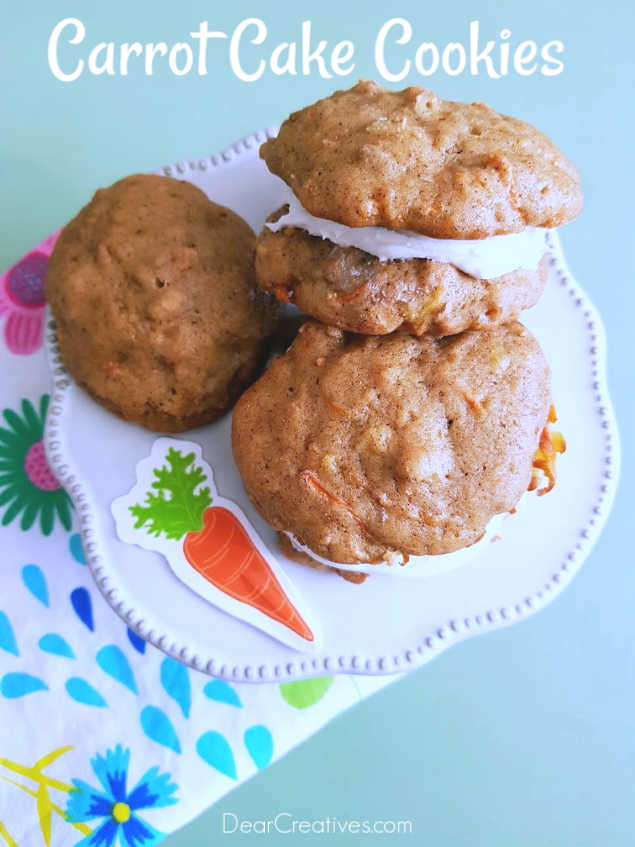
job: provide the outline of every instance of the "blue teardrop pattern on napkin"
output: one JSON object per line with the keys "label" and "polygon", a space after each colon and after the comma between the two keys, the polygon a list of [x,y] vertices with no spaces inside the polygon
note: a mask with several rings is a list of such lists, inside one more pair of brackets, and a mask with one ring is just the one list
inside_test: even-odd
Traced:
{"label": "blue teardrop pattern on napkin", "polygon": [[138,652],[143,655],[146,650],[146,643],[144,639],[139,636],[139,635],[129,628],[127,628],[127,635],[130,642],[134,649]]}
{"label": "blue teardrop pattern on napkin", "polygon": [[176,732],[171,722],[165,713],[157,707],[153,706],[147,706],[141,711],[140,718],[141,727],[148,738],[167,748],[172,750],[176,753],[181,753],[181,746]]}
{"label": "blue teardrop pattern on napkin", "polygon": [[77,702],[86,705],[96,707],[106,707],[108,704],[97,690],[85,680],[79,677],[73,677],[67,680],[65,686],[69,696]]}
{"label": "blue teardrop pattern on napkin", "polygon": [[26,673],[16,672],[5,674],[0,683],[0,692],[5,698],[12,699],[19,698],[40,690],[48,690],[48,686],[39,678]]}
{"label": "blue teardrop pattern on napkin", "polygon": [[116,645],[112,644],[103,647],[97,652],[96,659],[97,663],[102,670],[114,679],[123,685],[136,695],[139,693],[135,677],[131,667],[123,651]]}
{"label": "blue teardrop pattern on napkin", "polygon": [[80,533],[73,533],[69,539],[69,549],[72,556],[80,565],[85,565],[87,564],[82,544]]}
{"label": "blue teardrop pattern on napkin", "polygon": [[212,680],[206,684],[203,690],[204,695],[212,700],[234,706],[238,708],[242,708],[242,703],[234,688],[222,680]]}
{"label": "blue teardrop pattern on napkin", "polygon": [[219,733],[215,731],[208,731],[199,737],[196,744],[196,750],[199,756],[211,767],[232,779],[237,780],[237,775],[235,761],[230,745],[224,737]]}
{"label": "blue teardrop pattern on napkin", "polygon": [[50,602],[47,582],[43,572],[39,566],[35,564],[27,564],[22,569],[22,579],[24,584],[31,594],[45,606],[49,608]]}
{"label": "blue teardrop pattern on napkin", "polygon": [[273,755],[273,739],[270,732],[265,726],[260,725],[256,725],[247,729],[244,734],[244,743],[251,758],[258,769],[264,768],[271,762]]}
{"label": "blue teardrop pattern on napkin", "polygon": [[0,611],[0,648],[18,657],[19,652],[12,627],[8,617],[4,612]]}
{"label": "blue teardrop pattern on napkin", "polygon": [[189,718],[191,703],[191,691],[189,675],[186,667],[174,659],[166,657],[161,664],[160,677],[162,686],[168,695],[178,703],[185,718]]}
{"label": "blue teardrop pattern on napkin", "polygon": [[40,638],[38,645],[42,651],[58,656],[72,659],[76,658],[74,651],[63,637],[55,633],[48,633]]}
{"label": "blue teardrop pattern on napkin", "polygon": [[87,589],[83,587],[78,587],[73,590],[70,595],[71,604],[75,612],[80,619],[90,631],[94,631],[94,622],[91,597]]}

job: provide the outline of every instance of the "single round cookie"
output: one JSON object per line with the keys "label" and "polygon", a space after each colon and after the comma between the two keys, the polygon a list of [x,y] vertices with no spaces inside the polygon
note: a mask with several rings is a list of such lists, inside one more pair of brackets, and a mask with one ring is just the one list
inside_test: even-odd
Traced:
{"label": "single round cookie", "polygon": [[190,183],[154,175],[133,175],[97,192],[90,203],[64,228],[50,259],[45,291],[55,319],[62,358],[75,380],[100,403],[123,418],[156,431],[178,432],[213,421],[229,408],[263,361],[264,343],[275,327],[277,308],[270,298],[255,287],[253,266],[255,237],[248,224],[232,211],[208,200],[205,194]]}
{"label": "single round cookie", "polygon": [[482,536],[491,517],[514,508],[531,481],[533,459],[550,407],[550,373],[539,344],[518,322],[438,340],[399,333],[377,337],[352,335],[312,321],[303,325],[293,345],[242,396],[234,409],[232,439],[234,456],[248,494],[265,520],[276,530],[291,533],[300,544],[333,563],[372,563],[390,559],[395,555],[437,555],[470,546]]}
{"label": "single round cookie", "polygon": [[285,119],[276,138],[267,140],[259,150],[270,171],[285,180],[305,209],[314,215],[352,227],[377,226],[414,232],[438,238],[473,239],[521,231],[528,226],[555,227],[574,219],[583,207],[578,174],[569,160],[544,134],[523,121],[499,114],[482,103],[467,104],[442,100],[427,89],[411,87],[401,91],[388,91],[376,83],[361,81],[350,90],[339,91]]}
{"label": "single round cookie", "polygon": [[[422,259],[383,261],[357,248],[339,246],[294,227],[286,227],[275,232],[265,226],[256,241],[256,273],[259,286],[283,301],[292,303],[311,316],[331,326],[363,334],[387,334],[401,327],[414,335],[430,334],[440,336],[455,334],[468,329],[481,329],[516,319],[521,311],[535,305],[542,293],[547,278],[547,260],[545,255],[536,270],[519,269],[490,280],[481,280],[464,273],[453,265]],[[282,209],[269,218],[276,221]]]}

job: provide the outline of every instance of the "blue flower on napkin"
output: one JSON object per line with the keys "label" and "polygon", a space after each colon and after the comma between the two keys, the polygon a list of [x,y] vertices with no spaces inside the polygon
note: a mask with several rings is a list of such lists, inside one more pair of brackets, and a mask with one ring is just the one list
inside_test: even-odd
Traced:
{"label": "blue flower on napkin", "polygon": [[118,838],[121,847],[148,847],[159,843],[164,835],[136,815],[136,811],[170,805],[178,802],[173,795],[177,788],[175,783],[170,782],[170,774],[160,773],[157,766],[146,772],[132,790],[127,791],[127,779],[130,756],[129,749],[124,750],[120,744],[113,750],[108,750],[105,755],[97,755],[90,763],[103,789],[96,789],[81,780],[73,780],[74,787],[69,795],[66,811],[66,818],[73,823],[89,821],[98,818],[103,819],[100,825],[88,836],[80,841],[76,847],[113,847]]}

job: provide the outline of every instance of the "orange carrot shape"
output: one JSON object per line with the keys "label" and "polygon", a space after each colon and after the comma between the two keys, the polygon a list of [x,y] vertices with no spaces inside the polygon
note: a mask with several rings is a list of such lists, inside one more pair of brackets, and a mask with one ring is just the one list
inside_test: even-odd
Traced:
{"label": "orange carrot shape", "polygon": [[203,459],[199,444],[161,437],[155,441],[150,457],[137,466],[137,484],[128,494],[114,501],[111,508],[121,540],[160,552],[166,557],[176,575],[203,597],[222,609],[258,627],[278,639],[297,648],[306,649],[315,645],[316,637],[297,607],[302,602],[292,582],[236,504],[219,496],[214,487],[212,470]]}

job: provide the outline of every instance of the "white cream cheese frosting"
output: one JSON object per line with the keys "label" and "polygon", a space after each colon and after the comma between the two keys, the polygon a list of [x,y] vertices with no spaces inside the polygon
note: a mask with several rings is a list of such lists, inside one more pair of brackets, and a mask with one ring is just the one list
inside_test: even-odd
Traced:
{"label": "white cream cheese frosting", "polygon": [[288,212],[275,222],[267,222],[266,227],[275,232],[285,227],[296,227],[314,236],[326,239],[341,247],[356,247],[384,261],[419,258],[432,260],[453,265],[465,273],[479,279],[493,279],[518,269],[535,270],[546,250],[544,228],[526,227],[522,232],[493,236],[482,239],[438,239],[407,231],[398,231],[376,226],[358,227],[349,227],[330,220],[313,216],[301,205],[289,187],[280,180],[282,196],[279,205],[288,204]]}
{"label": "white cream cheese frosting", "polygon": [[482,538],[474,544],[449,553],[425,556],[410,556],[406,564],[402,554],[396,554],[391,562],[344,564],[326,559],[299,542],[295,536],[284,531],[295,549],[308,555],[314,560],[331,568],[369,574],[384,574],[395,577],[416,578],[428,578],[464,565],[473,560],[483,552],[487,545],[498,532],[506,515],[500,514],[493,517],[488,524]]}

